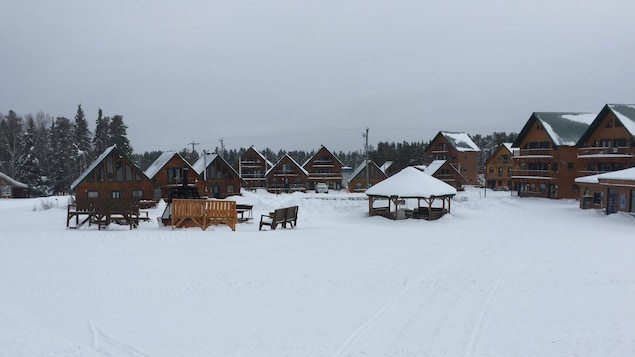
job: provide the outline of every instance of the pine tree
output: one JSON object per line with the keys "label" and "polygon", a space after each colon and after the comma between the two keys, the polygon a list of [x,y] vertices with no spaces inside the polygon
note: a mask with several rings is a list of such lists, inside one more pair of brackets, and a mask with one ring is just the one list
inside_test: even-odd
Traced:
{"label": "pine tree", "polygon": [[110,117],[103,117],[101,107],[98,112],[98,116],[96,121],[96,125],[95,134],[93,138],[93,147],[96,157],[106,150],[111,144],[108,144],[111,142],[110,135]]}
{"label": "pine tree", "polygon": [[93,159],[93,153],[91,141],[91,133],[86,119],[80,103],[75,116],[74,131],[74,135],[75,145],[77,146],[78,158],[75,169],[75,176],[79,175],[84,172]]}
{"label": "pine tree", "polygon": [[15,178],[18,158],[21,148],[21,138],[23,131],[23,127],[22,118],[17,115],[14,111],[10,110],[7,116],[0,121],[0,161],[2,161],[2,170],[10,176]]}
{"label": "pine tree", "polygon": [[70,120],[64,117],[57,117],[50,132],[51,154],[52,169],[50,181],[54,193],[59,194],[64,194],[69,192],[72,181],[75,180],[74,169],[77,159],[77,148],[73,141],[73,128]]}
{"label": "pine tree", "polygon": [[116,145],[118,149],[124,152],[128,157],[132,157],[133,150],[127,137],[127,127],[123,121],[123,116],[119,115],[116,115],[111,119],[109,127],[110,141],[111,145]]}
{"label": "pine tree", "polygon": [[35,145],[37,134],[37,128],[34,120],[32,116],[27,117],[27,124],[26,131],[22,139],[23,143],[21,155],[18,160],[18,170],[17,179],[22,182],[28,185],[28,195],[32,197],[37,197],[45,194],[45,190],[42,184],[42,174],[39,160],[36,155],[36,149]]}

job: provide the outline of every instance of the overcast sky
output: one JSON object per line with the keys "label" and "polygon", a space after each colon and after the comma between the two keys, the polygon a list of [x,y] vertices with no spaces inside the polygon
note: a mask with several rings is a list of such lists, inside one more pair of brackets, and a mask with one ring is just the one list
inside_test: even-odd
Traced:
{"label": "overcast sky", "polygon": [[99,107],[108,116],[122,114],[135,152],[182,149],[193,141],[200,143],[196,150],[216,148],[223,137],[227,149],[250,147],[309,151],[324,145],[333,151],[362,150],[364,129],[368,126],[371,145],[381,141],[428,141],[441,130],[486,134],[496,131],[519,132],[533,111],[576,111],[599,112],[605,103],[635,103],[635,0],[506,0],[386,1],[336,0],[170,1],[62,1],[1,0],[0,13],[0,113],[6,114],[11,109],[22,115],[42,111],[53,116],[73,117],[80,103],[93,128]]}

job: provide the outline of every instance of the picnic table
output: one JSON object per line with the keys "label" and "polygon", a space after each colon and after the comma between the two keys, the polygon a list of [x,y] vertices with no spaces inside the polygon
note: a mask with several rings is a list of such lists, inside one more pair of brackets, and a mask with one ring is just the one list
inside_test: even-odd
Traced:
{"label": "picnic table", "polygon": [[[253,205],[243,204],[236,204],[236,211],[238,215],[238,222],[246,222],[253,219]],[[247,214],[246,216],[244,215]]]}

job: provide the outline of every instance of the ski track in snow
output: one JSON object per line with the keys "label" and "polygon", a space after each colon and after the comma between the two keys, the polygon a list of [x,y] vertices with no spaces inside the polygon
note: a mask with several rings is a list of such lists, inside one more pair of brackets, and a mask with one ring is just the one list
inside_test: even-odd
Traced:
{"label": "ski track in snow", "polygon": [[105,356],[120,356],[143,357],[151,357],[132,346],[123,343],[112,338],[101,330],[98,325],[91,321],[89,323],[89,328],[92,340],[92,348],[99,353]]}
{"label": "ski track in snow", "polygon": [[517,260],[520,253],[525,247],[527,244],[527,237],[519,243],[494,285],[490,290],[489,294],[480,312],[480,314],[476,324],[472,332],[464,354],[465,357],[469,357],[472,356],[481,330],[485,319],[494,297],[497,293],[500,287],[505,280],[510,270]]}
{"label": "ski track in snow", "polygon": [[409,284],[389,301],[383,305],[372,315],[346,338],[342,344],[331,356],[334,357],[345,356],[346,354],[365,333],[369,331],[386,312],[391,308],[410,291],[416,287],[424,283],[428,278],[436,273],[448,264],[456,259],[469,249],[478,244],[478,242],[464,246],[462,249],[448,257],[428,271],[412,283]]}

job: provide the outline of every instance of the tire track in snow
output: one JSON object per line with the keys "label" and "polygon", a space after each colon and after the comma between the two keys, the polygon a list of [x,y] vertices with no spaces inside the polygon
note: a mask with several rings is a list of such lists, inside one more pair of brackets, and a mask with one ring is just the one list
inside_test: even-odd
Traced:
{"label": "tire track in snow", "polygon": [[510,270],[517,260],[519,254],[527,244],[527,238],[525,238],[516,248],[511,257],[490,291],[488,296],[482,308],[478,319],[470,337],[467,347],[464,354],[464,357],[468,357],[472,356],[479,335],[484,321],[494,297],[497,293],[500,287],[505,280]]}
{"label": "tire track in snow", "polygon": [[412,283],[409,284],[388,302],[380,307],[375,313],[350,334],[342,344],[331,356],[334,357],[344,356],[345,354],[359,339],[362,336],[374,326],[381,317],[403,297],[414,288],[421,285],[426,280],[442,268],[460,256],[466,251],[479,243],[476,242],[465,246],[460,250],[444,260],[425,273]]}

